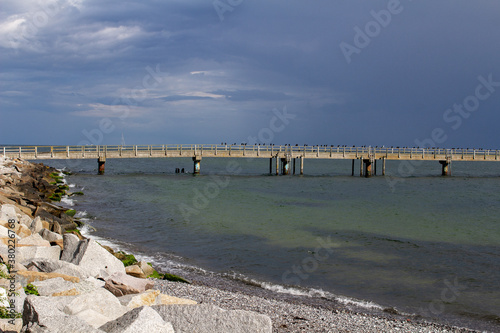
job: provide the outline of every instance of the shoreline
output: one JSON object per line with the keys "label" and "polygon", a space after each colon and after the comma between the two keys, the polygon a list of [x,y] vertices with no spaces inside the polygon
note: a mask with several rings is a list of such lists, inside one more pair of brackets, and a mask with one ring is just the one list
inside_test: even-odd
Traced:
{"label": "shoreline", "polygon": [[[191,282],[191,284],[177,283],[164,280],[156,280],[154,289],[169,295],[193,300],[201,304],[212,304],[226,310],[242,310],[251,311],[269,316],[272,320],[274,333],[297,332],[423,332],[430,332],[478,333],[482,331],[435,322],[419,316],[399,313],[391,308],[373,311],[353,305],[349,306],[338,302],[322,298],[282,293],[264,288],[256,283],[234,279],[210,272],[203,273],[179,269],[173,271],[167,271],[181,276]],[[106,239],[110,247],[117,246],[110,240]],[[159,272],[163,270],[154,265]],[[127,252],[127,248],[119,248]],[[86,237],[93,238],[88,233]],[[138,253],[137,258],[143,257]]]}
{"label": "shoreline", "polygon": [[[240,295],[246,298],[260,299],[269,302],[276,302],[282,307],[286,307],[284,303],[294,307],[303,306],[325,314],[329,312],[341,313],[347,316],[359,316],[360,320],[366,320],[362,318],[372,317],[389,324],[393,322],[399,323],[404,326],[408,324],[413,329],[420,327],[424,329],[431,328],[430,332],[483,332],[481,331],[436,321],[417,315],[402,313],[391,307],[383,307],[373,303],[373,308],[356,305],[355,301],[371,303],[365,300],[358,300],[346,297],[344,298],[353,302],[349,305],[343,304],[335,300],[331,300],[324,297],[314,297],[303,295],[296,295],[286,292],[279,292],[262,286],[264,281],[245,280],[232,278],[197,267],[188,265],[179,261],[175,263],[181,266],[169,271],[167,267],[166,272],[177,274],[193,282],[192,287],[200,292],[200,301],[209,296],[209,289],[213,292],[227,294],[233,299]],[[134,251],[129,249],[126,243],[121,244],[115,243],[111,239],[95,236],[94,232],[82,233],[87,237],[103,240],[112,248],[129,252],[135,255]],[[184,292],[197,299],[197,292],[189,292],[189,286],[181,286],[184,288],[173,288],[171,283],[167,283],[172,288],[174,296],[183,297]],[[293,332],[293,324],[288,323],[286,328],[275,327],[273,319],[273,332]],[[229,309],[233,309],[230,302],[213,302],[218,306]],[[325,331],[324,323],[317,322],[318,327],[309,329],[318,329],[318,331]],[[252,304],[244,304],[243,310],[254,311]],[[136,258],[153,258],[147,254],[138,254]],[[158,288],[163,288],[162,281],[157,281]],[[154,265],[158,271],[164,271],[158,266],[162,263]],[[335,325],[329,329],[338,329]],[[256,311],[268,315],[269,313]],[[169,265],[161,265],[165,268]]]}
{"label": "shoreline", "polygon": [[[394,314],[389,312],[376,314],[354,311],[342,304],[322,299],[278,293],[249,283],[219,276],[214,276],[209,273],[205,276],[195,272],[182,275],[193,281],[191,285],[163,280],[155,280],[154,289],[172,296],[190,299],[202,304],[212,304],[226,310],[244,310],[251,311],[269,316],[272,320],[273,332],[328,332],[332,331],[349,332],[397,332],[479,332],[474,330],[429,322],[422,318]],[[87,238],[93,238],[91,233]],[[26,163],[32,162],[22,161]]]}

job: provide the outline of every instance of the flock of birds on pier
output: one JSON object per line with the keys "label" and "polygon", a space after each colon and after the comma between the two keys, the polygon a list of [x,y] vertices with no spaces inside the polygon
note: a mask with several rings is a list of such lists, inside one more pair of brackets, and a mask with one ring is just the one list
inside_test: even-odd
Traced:
{"label": "flock of birds on pier", "polygon": [[[406,146],[402,147],[398,146],[394,147],[394,146],[389,147],[381,146],[380,148],[384,148],[407,149],[419,149],[422,147],[410,147]],[[459,150],[478,150],[482,151],[485,149],[481,148],[452,148],[450,149]],[[275,146],[275,144],[271,143],[266,145],[266,143],[254,143],[254,146]],[[314,145],[310,147],[323,147],[325,148],[330,147],[332,148],[336,146],[334,145]],[[345,148],[350,147],[352,146],[344,145],[338,145],[335,147],[340,148]],[[427,147],[427,149],[444,149],[446,148],[434,147]],[[222,147],[223,146],[227,146],[229,145],[225,142],[221,142]],[[247,146],[247,143],[240,143],[241,146]],[[364,148],[368,148],[366,147],[368,146],[364,145],[363,146],[359,146],[357,147]],[[235,146],[238,144],[236,143],[232,143],[234,144],[230,144],[230,146]],[[289,144],[285,144],[283,145],[279,145],[282,146],[292,146]],[[310,146],[307,144],[303,144],[304,147]],[[296,144],[295,143],[295,147],[298,147],[300,145]],[[356,148],[355,144],[351,147]],[[373,148],[379,148],[379,147],[380,146],[376,146]]]}

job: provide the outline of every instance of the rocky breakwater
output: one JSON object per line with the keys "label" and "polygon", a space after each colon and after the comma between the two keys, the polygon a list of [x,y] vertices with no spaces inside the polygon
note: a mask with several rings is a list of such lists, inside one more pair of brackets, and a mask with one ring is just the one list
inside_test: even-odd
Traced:
{"label": "rocky breakwater", "polygon": [[154,281],[151,276],[164,277],[145,262],[127,262],[130,258],[126,255],[103,247],[93,240],[82,237],[76,230],[77,223],[66,209],[48,201],[59,201],[68,190],[57,170],[41,165],[19,160],[0,159],[0,332],[121,332],[272,332],[272,324],[269,317],[249,311],[225,310],[213,305],[201,304],[191,300],[170,296],[153,289]]}

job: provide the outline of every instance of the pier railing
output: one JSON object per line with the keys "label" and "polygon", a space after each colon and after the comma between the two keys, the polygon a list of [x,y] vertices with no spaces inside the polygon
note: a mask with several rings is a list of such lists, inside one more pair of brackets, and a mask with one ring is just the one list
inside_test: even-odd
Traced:
{"label": "pier railing", "polygon": [[5,157],[17,157],[27,159],[80,159],[104,157],[109,158],[135,158],[158,157],[248,157],[256,158],[281,157],[291,157],[345,159],[377,159],[406,160],[412,159],[429,160],[435,159],[446,160],[481,160],[496,161],[500,160],[500,150],[466,149],[422,148],[355,147],[327,146],[298,146],[276,145],[231,145],[195,144],[185,145],[165,144],[163,145],[103,145],[67,146],[0,146],[0,153]]}

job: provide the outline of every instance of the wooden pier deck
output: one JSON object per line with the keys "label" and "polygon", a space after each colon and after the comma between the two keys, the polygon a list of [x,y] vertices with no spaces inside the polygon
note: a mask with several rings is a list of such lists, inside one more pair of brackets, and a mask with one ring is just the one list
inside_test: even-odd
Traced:
{"label": "wooden pier deck", "polygon": [[364,165],[362,173],[367,176],[371,176],[371,165],[378,160],[382,160],[384,165],[382,174],[385,174],[385,160],[425,161],[437,161],[443,165],[443,175],[448,174],[448,166],[454,161],[500,161],[500,150],[456,149],[430,148],[402,148],[368,147],[303,146],[251,145],[212,145],[208,144],[190,145],[166,145],[131,145],[125,146],[117,145],[97,146],[93,145],[85,146],[0,146],[0,153],[7,157],[31,160],[44,159],[97,159],[103,173],[105,160],[113,158],[192,158],[194,162],[194,173],[199,173],[202,158],[270,158],[270,170],[273,165],[273,158],[276,162],[276,173],[281,169],[282,174],[289,174],[290,162],[295,159],[300,159],[301,173],[303,173],[303,167],[304,159],[348,159],[353,160],[353,175],[354,173],[354,160],[362,160]]}

